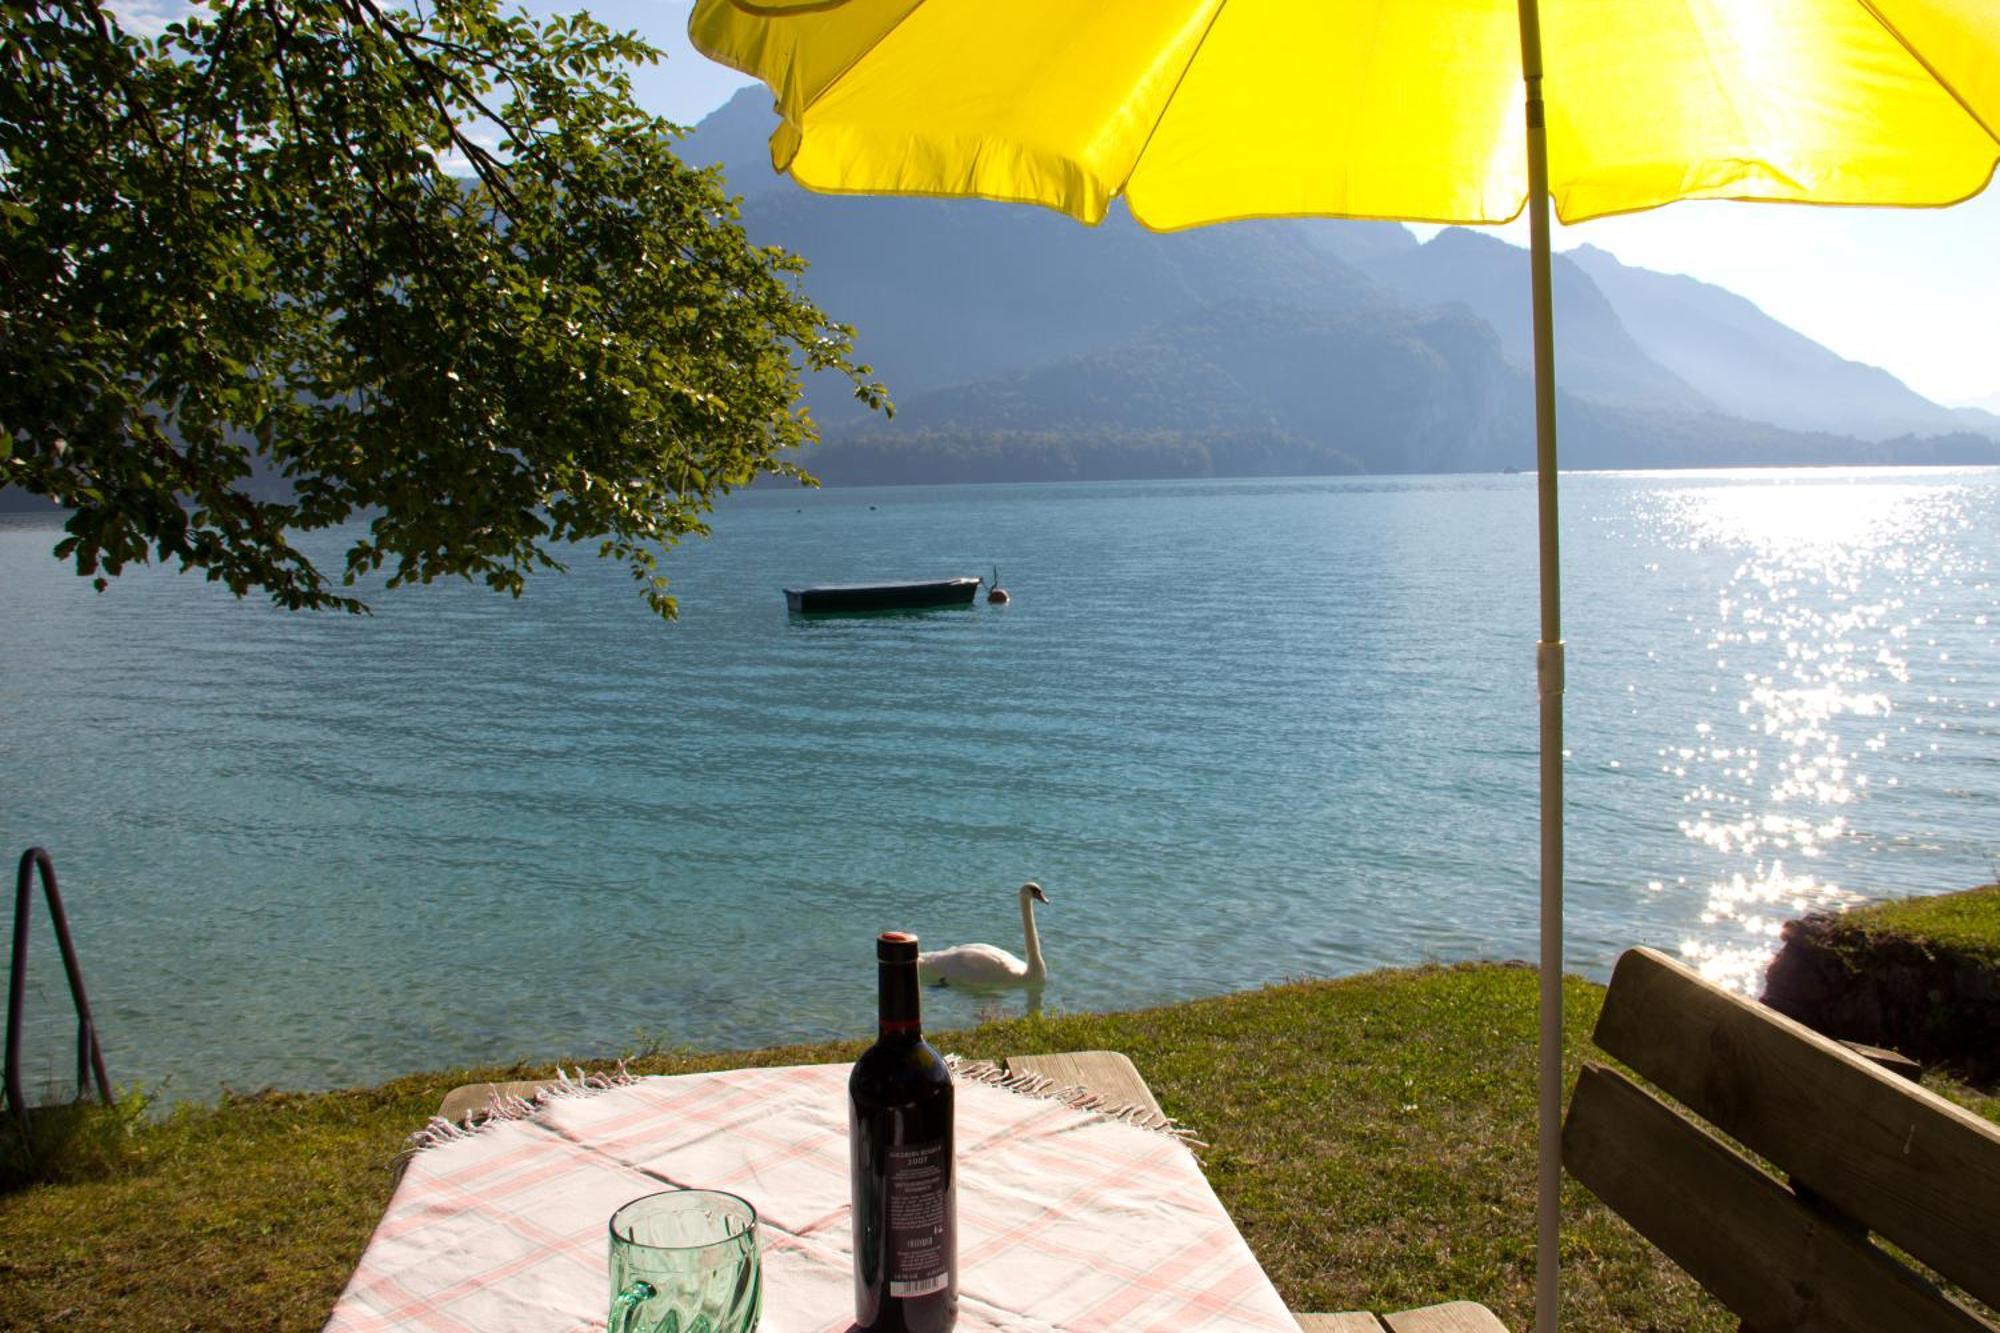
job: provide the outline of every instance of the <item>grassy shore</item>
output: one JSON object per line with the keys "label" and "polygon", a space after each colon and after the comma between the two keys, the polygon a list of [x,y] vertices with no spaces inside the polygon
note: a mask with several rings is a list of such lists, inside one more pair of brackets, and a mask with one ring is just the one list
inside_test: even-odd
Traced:
{"label": "grassy shore", "polygon": [[1861,939],[1891,937],[1909,941],[1934,952],[1946,952],[1981,961],[1989,966],[2000,967],[2000,883],[1958,892],[1894,900],[1845,912],[1836,923],[1841,932]]}
{"label": "grassy shore", "polygon": [[1841,913],[1811,915],[1785,925],[1783,945],[1766,976],[1765,999],[1774,1007],[1823,1033],[1896,1049],[1929,1065],[1947,1068],[1988,1091],[2000,1091],[2000,1052],[1994,1044],[1995,1023],[2000,1021],[2000,884],[1957,892],[1890,901]]}
{"label": "grassy shore", "polygon": [[[1399,1308],[1458,1297],[1484,1301],[1515,1329],[1531,1322],[1533,1262],[1535,975],[1523,967],[1471,966],[1382,972],[1337,981],[1300,983],[1147,1011],[1012,1020],[936,1037],[940,1047],[977,1057],[1106,1047],[1132,1056],[1167,1111],[1193,1125],[1210,1144],[1202,1163],[1221,1198],[1293,1309]],[[92,1116],[57,1179],[0,1194],[0,1328],[318,1329],[363,1248],[392,1188],[391,1159],[451,1086],[476,1079],[547,1076],[546,1065],[422,1074],[364,1090],[235,1097],[216,1107],[184,1108],[163,1122]],[[1565,1288],[1569,1327],[1734,1330],[1735,1321],[1577,1185],[1566,1185]],[[854,1058],[858,1044],[647,1057],[635,1067],[650,1073]],[[1601,988],[1573,979],[1566,988],[1572,1074],[1601,1000]],[[2000,1100],[1946,1087],[1947,1094],[2000,1121]]]}

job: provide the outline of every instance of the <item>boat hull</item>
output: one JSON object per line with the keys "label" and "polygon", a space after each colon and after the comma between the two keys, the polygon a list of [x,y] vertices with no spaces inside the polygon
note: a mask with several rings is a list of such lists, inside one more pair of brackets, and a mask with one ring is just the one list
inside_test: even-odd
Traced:
{"label": "boat hull", "polygon": [[789,611],[796,614],[856,613],[928,609],[971,605],[981,582],[979,578],[962,577],[953,579],[872,584],[825,585],[784,589]]}

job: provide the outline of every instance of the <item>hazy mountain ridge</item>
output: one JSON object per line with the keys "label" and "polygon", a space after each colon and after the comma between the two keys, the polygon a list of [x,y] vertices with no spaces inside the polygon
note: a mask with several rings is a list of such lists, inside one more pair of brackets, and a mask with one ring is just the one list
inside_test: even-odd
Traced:
{"label": "hazy mountain ridge", "polygon": [[[1581,268],[1560,252],[1552,259],[1552,287],[1559,381],[1570,394],[1614,404],[1695,412],[1712,412],[1716,406],[1695,387],[1657,362],[1638,345],[1615,308]],[[1532,367],[1532,305],[1529,297],[1527,252],[1490,235],[1461,228],[1448,228],[1423,245],[1377,261],[1366,270],[1413,308],[1462,304],[1494,329],[1510,362],[1523,368]]]}
{"label": "hazy mountain ridge", "polygon": [[[1095,230],[1043,210],[983,202],[819,196],[796,190],[745,202],[745,223],[756,240],[796,250],[811,262],[804,288],[831,315],[858,328],[858,352],[904,401],[931,390],[1019,372],[1130,341],[1149,329],[1204,305],[1233,300],[1287,302],[1339,311],[1396,307],[1393,296],[1307,238],[1302,228],[1285,222],[1253,223],[1174,235],[1150,234],[1120,212]],[[862,414],[838,385],[834,394],[815,394],[815,407],[828,422]]]}
{"label": "hazy mountain ridge", "polygon": [[1845,359],[1764,313],[1756,304],[1726,289],[1694,279],[1625,265],[1607,252],[1585,244],[1567,256],[1609,297],[1635,341],[1650,357],[1701,390],[1721,411],[1749,419],[1878,439],[1918,431],[1964,430],[1969,423],[1955,411],[1921,397],[1884,369]]}
{"label": "hazy mountain ridge", "polygon": [[[721,163],[753,238],[790,247],[811,261],[804,287],[832,315],[857,327],[860,354],[890,386],[900,409],[893,423],[859,413],[841,385],[811,386],[828,443],[807,461],[830,482],[1226,474],[1233,468],[1421,472],[1532,466],[1531,353],[1526,251],[1486,234],[1449,227],[1422,244],[1400,224],[1281,219],[1154,235],[1119,209],[1094,230],[1044,210],[978,202],[811,195],[770,171],[766,141],[774,120],[767,93],[749,88],[711,115],[684,145],[689,161]],[[1978,433],[1994,417],[1932,404],[1880,369],[1844,360],[1719,287],[1627,266],[1587,246],[1555,258],[1554,287],[1564,464],[1581,468],[1923,461],[1931,457],[2000,462],[2000,445]]]}
{"label": "hazy mountain ridge", "polygon": [[[1533,467],[1532,378],[1508,361],[1493,330],[1460,306],[1429,312],[1331,312],[1235,302],[1202,310],[1120,348],[1087,354],[1052,366],[917,396],[893,424],[841,433],[813,456],[813,468],[828,484],[1483,471]],[[1992,442],[1971,434],[1871,442],[1706,414],[1617,406],[1561,392],[1558,407],[1565,467],[1593,469],[1839,464],[2000,462]]]}
{"label": "hazy mountain ridge", "polygon": [[1071,438],[1096,459],[1121,438],[1145,448],[1137,476],[1306,475],[1349,472],[1494,470],[1504,464],[1508,431],[1494,429],[1519,417],[1528,404],[1488,328],[1460,309],[1419,314],[1371,308],[1344,312],[1268,302],[1233,301],[1202,306],[1123,345],[1081,355],[1045,367],[921,395],[907,403],[896,424],[844,433],[815,456],[813,466],[831,483],[896,481],[887,463],[900,436],[919,441],[911,480],[970,480],[989,472],[997,454],[1043,457],[1055,476],[1084,475],[1080,465],[1048,451],[1046,442]]}

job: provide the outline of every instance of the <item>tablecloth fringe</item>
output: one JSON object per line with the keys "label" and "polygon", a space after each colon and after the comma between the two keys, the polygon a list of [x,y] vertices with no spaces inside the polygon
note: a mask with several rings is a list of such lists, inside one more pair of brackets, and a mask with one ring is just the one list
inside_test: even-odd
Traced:
{"label": "tablecloth fringe", "polygon": [[955,1078],[977,1082],[1026,1096],[1055,1101],[1074,1109],[1089,1111],[1103,1117],[1168,1135],[1195,1149],[1210,1146],[1196,1135],[1191,1127],[1138,1103],[1115,1101],[1082,1085],[1060,1085],[1051,1077],[1025,1071],[1011,1072],[991,1061],[969,1059],[950,1053],[944,1057]]}
{"label": "tablecloth fringe", "polygon": [[620,1060],[613,1070],[588,1072],[579,1066],[573,1073],[557,1066],[555,1081],[537,1090],[532,1097],[520,1097],[495,1091],[485,1108],[471,1110],[458,1122],[434,1115],[424,1127],[411,1134],[398,1158],[399,1167],[417,1152],[446,1143],[474,1136],[487,1125],[496,1121],[525,1120],[556,1099],[586,1096],[639,1081]]}
{"label": "tablecloth fringe", "polygon": [[[557,1067],[555,1080],[526,1098],[495,1091],[484,1108],[471,1110],[458,1122],[434,1115],[426,1125],[411,1134],[394,1162],[398,1171],[417,1153],[439,1145],[473,1137],[495,1121],[516,1121],[530,1118],[554,1100],[587,1096],[640,1081],[620,1060],[612,1071],[586,1071],[580,1066],[573,1072]],[[1025,1072],[1010,1072],[994,1062],[947,1054],[945,1058],[955,1078],[976,1082],[1021,1095],[1058,1102],[1064,1106],[1167,1135],[1194,1149],[1209,1147],[1189,1126],[1139,1103],[1117,1102],[1082,1085],[1060,1085],[1049,1076]]]}

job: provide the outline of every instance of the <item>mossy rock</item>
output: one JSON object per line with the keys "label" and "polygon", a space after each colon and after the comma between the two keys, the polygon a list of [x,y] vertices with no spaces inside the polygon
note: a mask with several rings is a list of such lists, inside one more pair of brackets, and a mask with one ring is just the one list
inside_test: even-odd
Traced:
{"label": "mossy rock", "polygon": [[1889,902],[1840,914],[1817,914],[1786,924],[1783,947],[1767,973],[1764,1000],[1773,1007],[1832,1037],[1893,1048],[1928,1065],[1944,1065],[1980,1085],[2000,1084],[2000,884],[1955,893]]}

